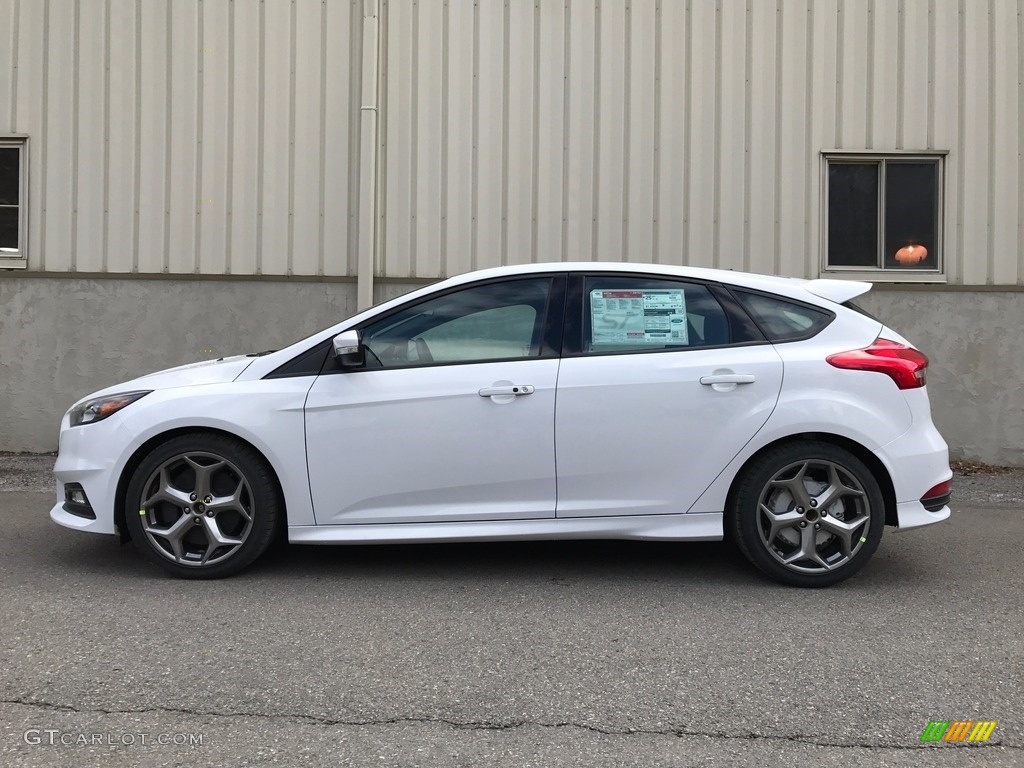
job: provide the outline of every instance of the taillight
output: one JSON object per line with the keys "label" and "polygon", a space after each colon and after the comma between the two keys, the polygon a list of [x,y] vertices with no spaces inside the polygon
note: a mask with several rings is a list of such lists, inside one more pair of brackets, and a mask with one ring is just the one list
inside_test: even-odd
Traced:
{"label": "taillight", "polygon": [[951,498],[952,482],[952,478],[933,487],[924,494],[920,500],[925,509],[932,512],[938,511],[948,504]]}
{"label": "taillight", "polygon": [[927,357],[919,351],[903,344],[879,337],[870,347],[833,354],[827,357],[827,362],[836,368],[884,373],[890,377],[900,390],[923,387],[926,381]]}

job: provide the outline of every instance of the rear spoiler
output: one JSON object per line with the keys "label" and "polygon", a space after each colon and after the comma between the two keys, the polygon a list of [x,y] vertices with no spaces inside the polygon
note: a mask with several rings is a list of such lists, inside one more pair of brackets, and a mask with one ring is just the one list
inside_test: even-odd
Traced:
{"label": "rear spoiler", "polygon": [[827,279],[814,279],[802,283],[803,288],[814,295],[837,303],[842,304],[868,292],[872,288],[872,284],[868,282]]}

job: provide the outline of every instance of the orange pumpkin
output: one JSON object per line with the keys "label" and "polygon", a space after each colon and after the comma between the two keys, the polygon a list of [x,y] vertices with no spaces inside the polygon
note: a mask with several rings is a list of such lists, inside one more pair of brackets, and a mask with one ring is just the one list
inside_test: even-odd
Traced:
{"label": "orange pumpkin", "polygon": [[916,244],[909,244],[896,251],[895,256],[895,261],[902,265],[911,265],[918,264],[924,261],[928,255],[928,251],[925,246]]}

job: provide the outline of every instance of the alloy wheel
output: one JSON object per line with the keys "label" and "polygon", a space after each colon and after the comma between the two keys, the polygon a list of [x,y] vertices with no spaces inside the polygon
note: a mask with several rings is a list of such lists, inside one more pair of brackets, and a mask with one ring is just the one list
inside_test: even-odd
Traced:
{"label": "alloy wheel", "polygon": [[160,464],[150,475],[143,486],[139,513],[144,533],[156,551],[172,562],[185,566],[207,566],[227,560],[242,547],[252,530],[255,508],[255,500],[248,481],[236,465],[222,456],[209,452],[193,451],[174,456]]}
{"label": "alloy wheel", "polygon": [[827,460],[804,460],[789,464],[776,473],[763,488],[758,501],[756,527],[766,551],[779,563],[789,570],[803,574],[818,574],[834,570],[852,560],[867,541],[871,520],[871,508],[868,494],[863,485],[852,472],[836,462]]}

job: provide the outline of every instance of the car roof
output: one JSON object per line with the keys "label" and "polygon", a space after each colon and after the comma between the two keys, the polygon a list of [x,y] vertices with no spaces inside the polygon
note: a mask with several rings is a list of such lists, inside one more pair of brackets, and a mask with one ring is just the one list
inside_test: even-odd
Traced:
{"label": "car roof", "polygon": [[870,283],[860,281],[821,279],[812,280],[722,269],[632,262],[549,262],[504,266],[464,273],[444,281],[445,285],[452,286],[482,280],[519,275],[555,272],[605,272],[659,275],[725,283],[757,290],[762,290],[817,303],[814,297],[836,303],[842,303],[866,292],[872,287]]}
{"label": "car roof", "polygon": [[662,276],[721,283],[775,294],[835,310],[835,303],[842,303],[871,289],[871,283],[842,280],[810,280],[719,269],[633,262],[548,262],[504,266],[468,272],[434,282],[359,312],[330,327],[309,336],[264,357],[257,358],[238,378],[259,378],[300,352],[366,320],[410,302],[417,301],[441,291],[482,281],[515,276],[572,272],[634,274]]}

